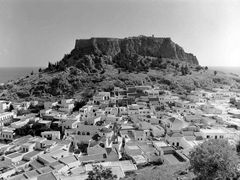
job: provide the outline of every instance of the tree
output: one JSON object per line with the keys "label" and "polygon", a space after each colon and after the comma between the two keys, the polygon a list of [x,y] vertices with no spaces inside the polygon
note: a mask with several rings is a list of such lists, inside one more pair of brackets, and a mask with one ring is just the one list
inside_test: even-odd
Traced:
{"label": "tree", "polygon": [[93,168],[93,170],[88,172],[88,178],[85,180],[112,180],[117,179],[117,176],[112,174],[112,172],[110,168],[105,168],[101,165],[94,165]]}
{"label": "tree", "polygon": [[39,73],[43,71],[42,70],[40,67],[38,71]]}
{"label": "tree", "polygon": [[86,106],[86,101],[75,101],[73,111],[79,111],[80,107],[81,109],[85,104]]}
{"label": "tree", "polygon": [[25,115],[30,113],[30,110],[29,109],[25,110],[23,109],[19,109],[21,110],[17,110],[17,116],[20,116]]}
{"label": "tree", "polygon": [[177,62],[175,65],[176,70],[177,69],[179,68],[179,64]]}
{"label": "tree", "polygon": [[189,72],[189,68],[186,64],[184,68],[185,74],[185,75],[189,73],[190,71]]}
{"label": "tree", "polygon": [[217,71],[214,71],[214,75],[216,76],[217,75]]}
{"label": "tree", "polygon": [[82,142],[77,144],[79,151],[83,153],[87,153],[88,144]]}
{"label": "tree", "polygon": [[14,108],[12,104],[11,103],[7,111],[12,112],[10,111],[14,110]]}
{"label": "tree", "polygon": [[35,73],[32,71],[31,74],[32,75]]}
{"label": "tree", "polygon": [[195,69],[197,70],[195,71],[199,71],[203,69],[202,68],[201,66],[197,66]]}
{"label": "tree", "polygon": [[182,65],[181,67],[181,71],[182,75],[185,75],[184,67]]}
{"label": "tree", "polygon": [[57,69],[60,71],[65,71],[66,69],[66,67],[63,62],[62,64],[61,62],[59,63],[58,61],[57,65]]}
{"label": "tree", "polygon": [[240,154],[240,141],[238,141],[238,143],[236,145],[236,150],[239,156]]}
{"label": "tree", "polygon": [[98,136],[100,135],[96,133],[96,135],[95,133],[92,137],[93,140],[98,141],[99,140],[101,136]]}
{"label": "tree", "polygon": [[183,66],[181,66],[181,72],[183,76],[188,74],[189,73],[189,69],[187,65]]}
{"label": "tree", "polygon": [[74,152],[75,147],[72,141],[69,148],[69,152]]}
{"label": "tree", "polygon": [[55,70],[54,69],[54,64],[53,64],[49,62],[48,64],[48,68],[47,69],[51,71]]}
{"label": "tree", "polygon": [[194,173],[201,179],[207,179],[205,180],[216,179],[225,179],[236,176],[237,171],[237,167],[239,160],[237,154],[235,150],[235,147],[231,146],[227,140],[221,139],[214,139],[206,141],[203,143],[195,147],[190,154],[190,163]]}
{"label": "tree", "polygon": [[205,70],[208,70],[208,66],[207,67],[206,65]]}

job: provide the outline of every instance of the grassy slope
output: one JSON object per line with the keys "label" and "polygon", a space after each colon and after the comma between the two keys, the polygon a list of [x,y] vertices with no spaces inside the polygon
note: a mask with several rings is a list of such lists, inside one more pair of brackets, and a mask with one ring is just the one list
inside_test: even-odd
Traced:
{"label": "grassy slope", "polygon": [[[175,69],[171,66],[169,66],[165,69],[157,70],[150,70],[147,72],[131,72],[131,73],[123,71],[120,72],[112,66],[108,65],[105,68],[105,72],[101,74],[88,74],[81,71],[74,67],[74,74],[70,68],[67,68],[67,70],[53,73],[45,73],[29,75],[28,77],[21,78],[12,85],[5,87],[8,90],[6,94],[6,99],[19,99],[18,94],[23,95],[23,99],[57,99],[64,95],[65,97],[84,96],[88,91],[90,96],[98,89],[108,90],[116,86],[125,87],[129,85],[145,85],[162,84],[164,88],[178,92],[183,92],[186,90],[193,90],[197,88],[205,88],[209,89],[226,84],[236,87],[240,87],[240,78],[235,76],[228,75],[218,72],[216,76],[212,70],[202,70],[198,72],[192,68],[190,74],[182,76],[181,71]],[[36,95],[35,92],[38,92],[39,90],[40,94]],[[57,83],[53,81],[57,79]]]}

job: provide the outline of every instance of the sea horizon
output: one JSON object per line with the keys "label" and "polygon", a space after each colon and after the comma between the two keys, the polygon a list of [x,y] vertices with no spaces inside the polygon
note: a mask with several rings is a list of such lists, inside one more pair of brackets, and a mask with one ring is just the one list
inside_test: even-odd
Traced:
{"label": "sea horizon", "polygon": [[231,73],[235,74],[240,75],[240,66],[235,66],[237,67],[231,66],[209,66],[208,68],[212,70],[221,71],[225,73]]}
{"label": "sea horizon", "polygon": [[34,73],[38,72],[39,68],[44,68],[42,67],[0,67],[0,83],[5,83],[12,80],[16,80],[21,77],[27,76],[28,75],[33,71]]}

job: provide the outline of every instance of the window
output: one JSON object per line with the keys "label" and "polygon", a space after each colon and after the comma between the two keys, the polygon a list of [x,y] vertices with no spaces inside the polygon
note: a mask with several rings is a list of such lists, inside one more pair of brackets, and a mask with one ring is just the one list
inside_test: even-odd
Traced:
{"label": "window", "polygon": [[210,138],[209,134],[208,136],[207,134],[206,138]]}
{"label": "window", "polygon": [[89,131],[88,133],[87,131],[86,135],[90,135]]}
{"label": "window", "polygon": [[82,135],[85,135],[85,132],[82,132]]}
{"label": "window", "polygon": [[103,154],[103,158],[106,159],[107,157],[107,155],[105,154]]}
{"label": "window", "polygon": [[217,139],[217,136],[215,136],[215,139]]}
{"label": "window", "polygon": [[179,146],[179,142],[175,143],[178,145],[176,146]]}
{"label": "window", "polygon": [[175,146],[175,143],[173,141],[172,145]]}
{"label": "window", "polygon": [[80,131],[78,131],[78,135],[81,135]]}

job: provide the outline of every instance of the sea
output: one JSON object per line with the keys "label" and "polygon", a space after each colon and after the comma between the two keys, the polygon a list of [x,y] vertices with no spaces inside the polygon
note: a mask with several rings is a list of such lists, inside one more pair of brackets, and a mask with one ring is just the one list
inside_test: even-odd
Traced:
{"label": "sea", "polygon": [[223,72],[225,73],[229,73],[236,74],[240,76],[240,67],[231,67],[217,66],[212,66],[210,67],[209,68],[209,69]]}
{"label": "sea", "polygon": [[21,77],[23,77],[28,75],[33,71],[34,73],[38,72],[38,71],[40,67],[0,67],[0,83],[5,83],[11,80],[15,80]]}

